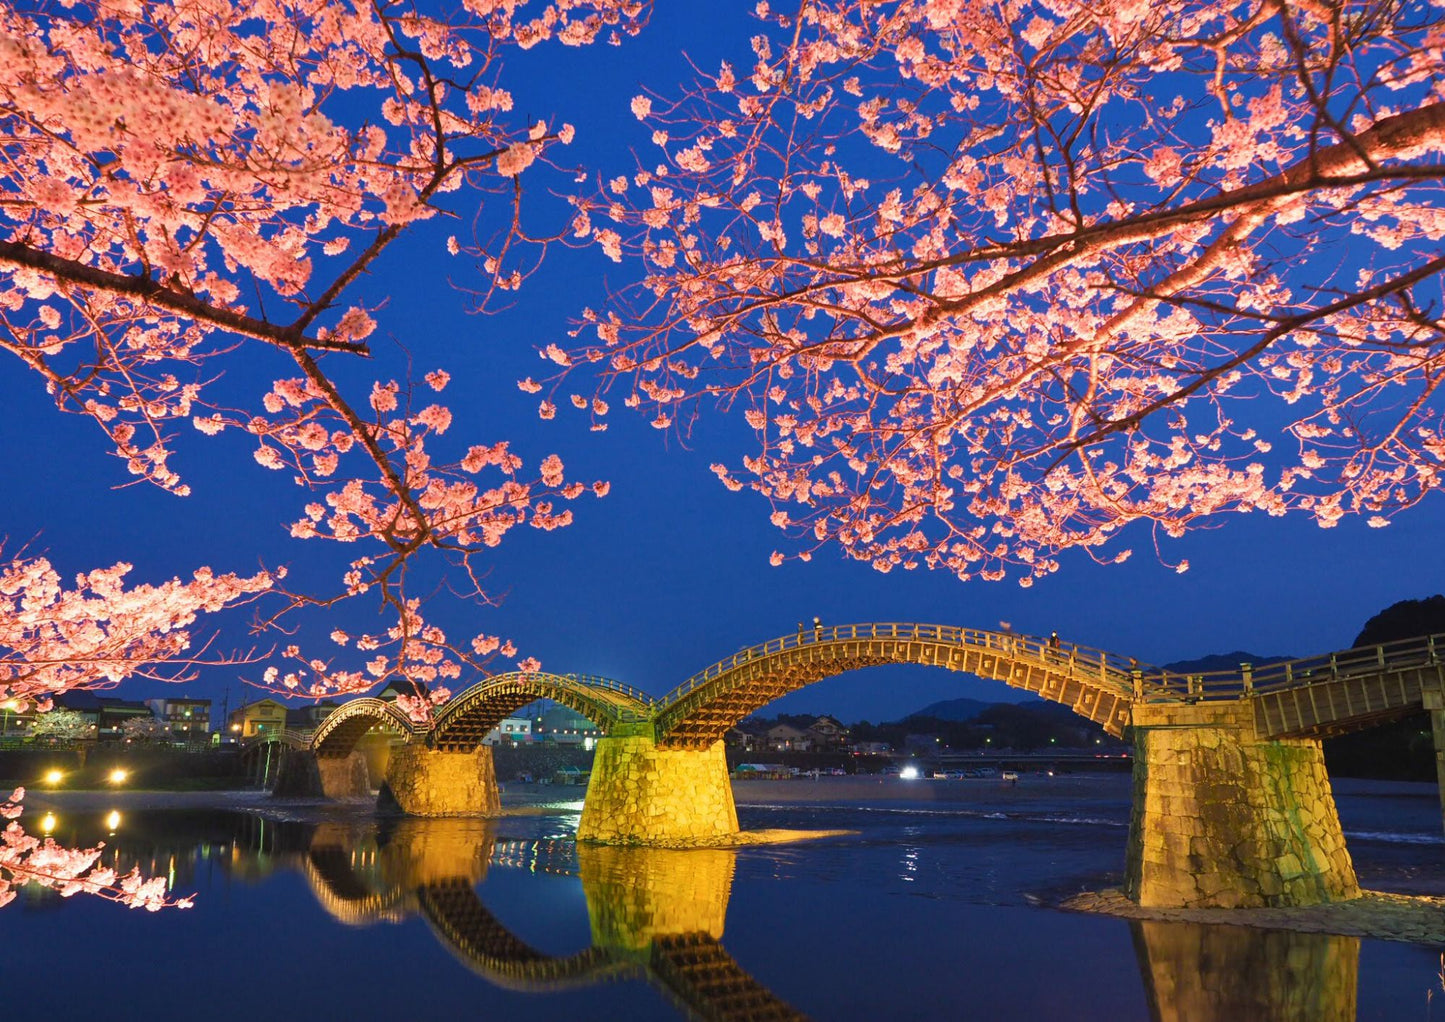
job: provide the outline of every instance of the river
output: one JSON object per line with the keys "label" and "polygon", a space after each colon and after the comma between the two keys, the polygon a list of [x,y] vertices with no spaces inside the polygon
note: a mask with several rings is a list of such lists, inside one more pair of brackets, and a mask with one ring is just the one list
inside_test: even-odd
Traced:
{"label": "river", "polygon": [[[739,816],[744,829],[847,829],[849,836],[734,850],[667,851],[579,846],[571,840],[580,812],[580,791],[534,788],[504,794],[512,813],[497,821],[386,818],[355,808],[216,796],[216,809],[145,808],[144,797],[110,808],[102,795],[29,804],[23,823],[31,830],[48,807],[56,837],[72,844],[106,840],[108,861],[167,875],[196,907],[150,914],[32,889],[0,912],[0,1009],[5,1019],[439,1019],[508,1016],[536,1019],[939,1019],[1215,1022],[1445,1019],[1441,949],[1397,942],[1215,925],[1131,921],[1053,908],[1069,894],[1121,881],[1129,809],[1127,776],[1025,776],[1016,787],[993,780],[820,779],[739,784]],[[1345,781],[1335,784],[1340,812],[1363,887],[1445,896],[1445,848],[1434,786]]]}

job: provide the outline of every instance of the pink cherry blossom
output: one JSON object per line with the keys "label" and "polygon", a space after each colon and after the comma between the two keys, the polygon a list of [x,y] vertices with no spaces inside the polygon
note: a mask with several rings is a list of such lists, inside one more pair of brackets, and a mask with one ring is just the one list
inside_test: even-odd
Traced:
{"label": "pink cherry blossom", "polygon": [[1379,0],[1350,8],[1360,30],[1344,33],[1334,7],[1274,4],[1243,8],[1214,0],[1045,0],[1028,8],[963,0],[795,0],[758,6],[759,31],[692,84],[635,98],[637,167],[576,201],[577,219],[607,259],[629,260],[642,281],[581,318],[569,362],[595,368],[660,430],[691,421],[694,409],[738,408],[756,433],[756,446],[716,470],[725,486],[763,495],[801,555],[829,542],[882,571],[925,564],[965,577],[1036,579],[1057,570],[1065,549],[1115,562],[1140,521],[1171,537],[1226,513],[1304,514],[1326,527],[1351,514],[1377,525],[1445,484],[1445,330],[1440,325],[1445,228],[1445,60],[1435,22]]}

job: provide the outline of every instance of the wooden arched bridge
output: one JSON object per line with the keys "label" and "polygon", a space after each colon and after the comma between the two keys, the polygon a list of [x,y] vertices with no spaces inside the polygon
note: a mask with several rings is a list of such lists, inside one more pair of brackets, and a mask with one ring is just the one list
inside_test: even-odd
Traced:
{"label": "wooden arched bridge", "polygon": [[1445,634],[1237,670],[1189,674],[1165,671],[1117,654],[1022,634],[926,624],[872,623],[807,628],[742,650],[707,667],[659,698],[611,679],[588,675],[514,672],[490,677],[452,698],[427,725],[413,722],[391,702],[367,696],[351,700],[332,713],[315,732],[278,731],[258,737],[334,759],[349,756],[364,735],[376,729],[444,751],[470,751],[515,710],[539,699],[553,700],[586,716],[605,735],[647,726],[663,748],[708,748],[749,715],[788,693],[848,671],[891,663],[935,666],[996,680],[1066,706],[1119,737],[1131,723],[1135,705],[1248,701],[1260,738],[1320,737],[1364,729],[1422,708],[1441,679]]}
{"label": "wooden arched bridge", "polygon": [[[1132,734],[1136,747],[1136,822],[1130,842],[1130,889],[1150,903],[1211,904],[1230,901],[1213,879],[1187,888],[1201,844],[1217,844],[1225,872],[1272,870],[1271,856],[1312,863],[1303,873],[1242,893],[1247,903],[1291,904],[1345,896],[1357,891],[1324,771],[1319,738],[1366,728],[1425,707],[1433,714],[1437,750],[1445,750],[1445,634],[1258,667],[1202,674],[1175,674],[1108,651],[1016,633],[916,623],[870,623],[802,628],[719,660],[659,698],[609,679],[574,674],[514,673],[490,677],[453,698],[425,725],[414,724],[391,703],[369,698],[353,700],[334,712],[305,743],[324,793],[363,796],[372,786],[356,750],[363,736],[380,729],[395,741],[383,788],[405,811],[423,815],[497,811],[496,785],[484,737],[520,707],[545,697],[589,717],[601,733],[578,838],[613,843],[684,845],[726,841],[738,828],[720,739],[745,717],[785,694],[848,671],[891,663],[936,666],[1002,682],[1069,707],[1114,735]],[[1210,794],[1186,795],[1208,782]]]}

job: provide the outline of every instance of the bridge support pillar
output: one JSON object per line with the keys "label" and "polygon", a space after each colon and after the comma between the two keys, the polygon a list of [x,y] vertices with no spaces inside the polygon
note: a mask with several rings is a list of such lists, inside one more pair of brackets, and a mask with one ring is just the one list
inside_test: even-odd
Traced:
{"label": "bridge support pillar", "polygon": [[739,830],[723,746],[720,741],[706,750],[659,748],[651,734],[603,737],[598,742],[577,839],[609,844],[685,847],[722,843]]}
{"label": "bridge support pillar", "polygon": [[1148,907],[1226,907],[1299,906],[1357,898],[1359,889],[1335,808],[1319,740],[1260,740],[1255,736],[1252,706],[1240,703],[1138,704],[1133,708],[1134,794],[1125,887],[1128,897]]}
{"label": "bridge support pillar", "polygon": [[387,767],[383,801],[389,798],[404,812],[417,816],[495,816],[500,814],[500,802],[491,748],[483,745],[469,752],[455,752],[430,749],[417,743],[393,748]]}
{"label": "bridge support pillar", "polygon": [[365,758],[355,751],[344,757],[332,757],[318,756],[309,751],[288,750],[281,762],[273,792],[277,797],[323,797],[337,800],[369,797],[371,793],[370,778]]}
{"label": "bridge support pillar", "polygon": [[1437,780],[1442,809],[1442,825],[1445,825],[1445,687],[1437,683],[1433,688],[1426,686],[1423,692],[1423,707],[1429,712],[1432,725],[1433,739],[1437,768]]}

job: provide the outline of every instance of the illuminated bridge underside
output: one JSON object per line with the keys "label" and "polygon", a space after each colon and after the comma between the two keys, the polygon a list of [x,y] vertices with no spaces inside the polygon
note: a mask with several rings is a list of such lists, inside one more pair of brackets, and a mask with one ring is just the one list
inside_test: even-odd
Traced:
{"label": "illuminated bridge underside", "polygon": [[688,691],[681,690],[663,699],[656,711],[656,733],[660,746],[705,748],[719,740],[743,718],[780,697],[817,681],[859,668],[889,664],[915,664],[937,666],[1003,682],[1067,706],[1119,736],[1130,721],[1131,693],[1123,675],[1092,665],[1085,667],[1039,640],[936,626],[915,626],[927,637],[832,637],[845,628],[827,630],[821,640],[789,644],[778,651],[749,656],[740,653],[735,665],[725,664],[714,676]]}
{"label": "illuminated bridge underside", "polygon": [[313,845],[305,858],[305,873],[313,895],[332,917],[349,926],[367,926],[380,921],[398,922],[406,917],[405,890],[392,886],[377,892],[361,881],[352,867],[351,849],[338,845]]}
{"label": "illuminated bridge underside", "polygon": [[392,703],[377,698],[365,697],[349,701],[326,717],[312,738],[311,749],[316,756],[324,758],[345,758],[351,754],[362,737],[374,728],[384,728],[409,739],[416,729],[401,710]]}
{"label": "illuminated bridge underside", "polygon": [[594,947],[567,957],[553,957],[536,950],[515,936],[482,904],[470,879],[459,879],[428,883],[417,890],[418,905],[438,936],[460,960],[494,984],[516,990],[553,990],[575,985],[582,986],[615,977],[634,975],[639,971],[634,963],[618,960],[607,951]]}
{"label": "illuminated bridge underside", "polygon": [[753,1022],[803,1022],[807,1017],[780,999],[746,972],[720,943],[708,933],[658,936],[652,945],[650,965],[653,983],[696,1018],[734,1020]]}
{"label": "illuminated bridge underside", "polygon": [[620,722],[647,719],[649,705],[628,688],[603,680],[577,676],[519,672],[492,677],[454,697],[437,716],[432,733],[432,746],[443,751],[466,751],[478,747],[485,736],[516,710],[540,698],[547,698],[575,710],[595,723],[602,732],[609,733]]}

